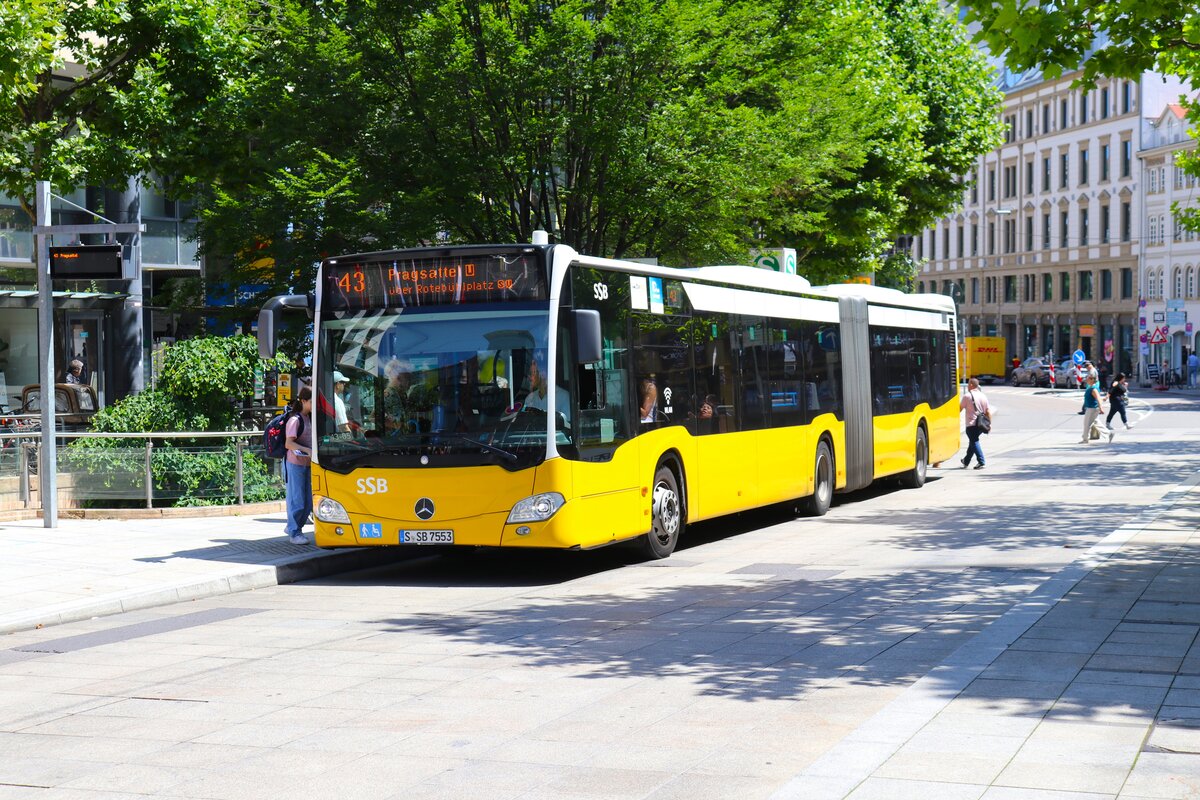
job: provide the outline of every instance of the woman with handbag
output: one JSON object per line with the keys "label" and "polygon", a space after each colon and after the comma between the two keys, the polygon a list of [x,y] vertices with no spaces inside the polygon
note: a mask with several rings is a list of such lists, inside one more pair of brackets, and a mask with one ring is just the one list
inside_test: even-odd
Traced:
{"label": "woman with handbag", "polygon": [[964,411],[966,416],[966,432],[968,439],[967,453],[960,463],[965,470],[969,465],[973,455],[976,459],[976,471],[985,467],[985,458],[979,442],[979,436],[990,432],[991,422],[991,410],[986,397],[980,389],[977,378],[971,378],[968,383],[967,390],[960,400],[960,409]]}
{"label": "woman with handbag", "polygon": [[1089,444],[1094,425],[1097,426],[1097,439],[1101,435],[1106,435],[1110,443],[1114,433],[1111,429],[1100,430],[1098,417],[1104,410],[1097,377],[1089,375],[1085,378],[1084,405],[1085,416],[1081,444]]}

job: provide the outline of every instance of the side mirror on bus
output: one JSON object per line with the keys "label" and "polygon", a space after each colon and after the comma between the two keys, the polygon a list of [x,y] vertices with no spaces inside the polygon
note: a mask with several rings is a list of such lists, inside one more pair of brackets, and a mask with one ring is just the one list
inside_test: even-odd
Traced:
{"label": "side mirror on bus", "polygon": [[285,309],[299,310],[310,310],[312,306],[309,295],[280,295],[272,298],[265,303],[259,313],[257,330],[258,348],[260,357],[266,359],[273,358],[277,350],[277,338],[282,314]]}
{"label": "side mirror on bus", "polygon": [[602,349],[600,315],[599,311],[591,309],[574,309],[573,314],[573,327],[576,362],[580,364],[592,363],[600,360],[602,356]]}

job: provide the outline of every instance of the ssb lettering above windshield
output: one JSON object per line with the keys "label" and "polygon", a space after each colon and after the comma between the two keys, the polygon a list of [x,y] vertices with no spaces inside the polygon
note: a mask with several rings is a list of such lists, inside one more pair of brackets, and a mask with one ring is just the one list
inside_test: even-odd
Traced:
{"label": "ssb lettering above windshield", "polygon": [[548,296],[539,253],[514,253],[416,259],[330,260],[323,265],[324,277],[323,308],[331,310],[348,309],[389,308],[432,305],[448,305],[543,300]]}

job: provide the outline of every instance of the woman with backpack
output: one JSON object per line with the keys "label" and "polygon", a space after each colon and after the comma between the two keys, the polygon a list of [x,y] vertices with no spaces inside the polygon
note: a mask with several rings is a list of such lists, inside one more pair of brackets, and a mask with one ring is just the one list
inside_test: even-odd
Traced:
{"label": "woman with backpack", "polygon": [[308,544],[310,540],[303,534],[303,527],[308,522],[313,510],[311,479],[311,431],[312,391],[308,386],[300,390],[285,428],[285,463],[287,520],[285,530],[292,544]]}

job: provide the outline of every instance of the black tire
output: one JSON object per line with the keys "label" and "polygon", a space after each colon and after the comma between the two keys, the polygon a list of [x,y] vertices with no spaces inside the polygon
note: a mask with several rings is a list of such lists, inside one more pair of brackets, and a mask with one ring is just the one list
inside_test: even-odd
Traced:
{"label": "black tire", "polygon": [[911,471],[902,475],[901,482],[904,487],[912,489],[920,488],[925,484],[928,464],[928,452],[927,437],[924,428],[918,427],[916,434],[915,449],[915,455],[916,459],[914,467]]}
{"label": "black tire", "polygon": [[814,466],[814,492],[801,503],[800,510],[808,516],[819,517],[826,514],[831,504],[836,480],[834,462],[832,452],[827,442],[822,440],[818,444],[815,455]]}
{"label": "black tire", "polygon": [[663,463],[657,467],[651,494],[652,502],[652,530],[641,538],[644,553],[651,559],[660,559],[668,557],[674,551],[685,526],[682,499],[674,472]]}

